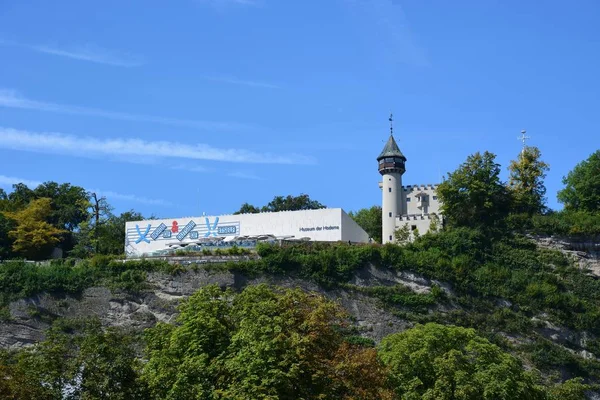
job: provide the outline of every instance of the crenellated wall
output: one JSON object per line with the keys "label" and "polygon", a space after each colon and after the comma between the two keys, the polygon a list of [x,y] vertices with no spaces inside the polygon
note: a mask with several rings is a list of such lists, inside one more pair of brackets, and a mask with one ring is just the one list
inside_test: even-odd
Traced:
{"label": "crenellated wall", "polygon": [[437,197],[436,188],[437,190],[437,184],[423,184],[419,185],[410,185],[402,186],[402,198],[404,214],[410,215],[415,214],[433,214],[431,213],[439,214],[440,210],[440,203]]}

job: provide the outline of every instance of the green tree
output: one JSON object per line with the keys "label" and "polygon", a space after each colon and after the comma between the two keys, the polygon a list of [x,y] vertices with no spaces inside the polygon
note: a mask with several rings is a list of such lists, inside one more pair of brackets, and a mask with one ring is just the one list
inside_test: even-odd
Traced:
{"label": "green tree", "polygon": [[398,396],[403,399],[446,400],[462,399],[467,400],[526,400],[545,399],[546,393],[536,385],[532,375],[524,371],[521,362],[487,340],[476,335],[473,329],[441,325],[430,323],[425,325],[418,325],[411,329],[384,338],[379,347],[380,356],[384,363],[389,366]]}
{"label": "green tree", "polygon": [[262,207],[261,211],[266,212],[292,211],[301,210],[309,210],[326,208],[326,206],[315,200],[310,199],[309,195],[301,194],[298,196],[289,195],[285,197],[281,196],[277,196],[270,202],[266,206]]}
{"label": "green tree", "polygon": [[354,212],[350,212],[349,215],[353,220],[367,232],[370,238],[379,243],[382,243],[382,208],[379,206],[373,206],[369,208],[364,208]]}
{"label": "green tree", "polygon": [[15,222],[7,217],[0,211],[0,260],[10,258],[13,254],[12,249],[13,241],[11,237],[9,236],[9,232],[15,228]]}
{"label": "green tree", "polygon": [[515,213],[524,213],[530,215],[542,213],[546,208],[545,204],[546,200],[545,195],[546,191],[544,180],[549,167],[547,163],[541,161],[541,151],[536,147],[531,147],[527,146],[522,150],[516,160],[511,161],[509,168],[509,189],[512,196],[512,211]]}
{"label": "green tree", "polygon": [[153,399],[290,399],[308,398],[331,399],[390,399],[391,393],[386,387],[386,373],[372,349],[346,343],[342,334],[345,324],[345,315],[337,305],[321,297],[296,290],[275,291],[264,285],[247,287],[239,296],[229,291],[224,292],[215,286],[208,286],[195,293],[182,307],[176,325],[160,324],[147,332],[148,362],[145,367],[143,377],[150,387]]}
{"label": "green tree", "polygon": [[130,210],[117,215],[110,214],[105,222],[99,228],[98,239],[100,244],[99,251],[101,254],[114,255],[123,255],[125,239],[125,228],[126,222],[144,220],[145,218],[142,214],[133,210]]}
{"label": "green tree", "polygon": [[89,204],[89,197],[84,188],[77,186],[73,186],[68,183],[59,184],[55,182],[49,181],[37,186],[33,191],[33,195],[35,199],[44,198],[48,198],[52,200],[52,211],[48,222],[59,229],[65,229],[71,232],[75,230],[81,222],[87,221],[89,215],[88,210]]}
{"label": "green tree", "polygon": [[41,198],[36,200],[31,201],[25,209],[14,212],[4,212],[5,216],[14,221],[15,225],[14,229],[8,232],[9,237],[13,239],[12,250],[16,253],[30,259],[40,259],[48,257],[54,246],[60,242],[60,237],[65,231],[55,227],[48,222],[52,212],[51,203],[51,199],[45,198]]}
{"label": "green tree", "polygon": [[254,213],[258,213],[260,212],[260,208],[257,207],[250,204],[246,202],[247,203],[242,204],[242,205],[238,211],[234,212],[234,214],[243,214]]}
{"label": "green tree", "polygon": [[403,224],[401,227],[396,229],[394,233],[395,239],[397,243],[404,244],[409,242],[411,238],[411,232],[408,224]]}
{"label": "green tree", "polygon": [[442,204],[441,209],[448,226],[454,227],[467,226],[487,229],[502,226],[509,210],[510,198],[506,188],[499,178],[500,170],[500,165],[495,162],[495,155],[486,151],[482,154],[478,152],[468,157],[465,163],[461,164],[457,170],[448,174],[448,178],[438,186],[437,193]]}
{"label": "green tree", "polygon": [[596,212],[600,211],[600,150],[597,150],[585,160],[576,165],[574,169],[563,179],[563,184],[566,184],[565,188],[558,192],[558,200],[565,205],[565,209],[569,211],[573,211]]}

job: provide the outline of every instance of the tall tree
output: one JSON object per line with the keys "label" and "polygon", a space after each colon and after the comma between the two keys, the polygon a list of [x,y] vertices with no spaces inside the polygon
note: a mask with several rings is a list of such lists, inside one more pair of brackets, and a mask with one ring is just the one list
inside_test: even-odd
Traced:
{"label": "tall tree", "polygon": [[430,323],[385,337],[379,348],[380,357],[390,368],[398,397],[404,399],[423,399],[427,400],[446,399],[487,400],[528,400],[545,399],[546,395],[543,389],[537,386],[532,375],[524,371],[521,362],[484,338],[478,337],[473,329],[441,325]]}
{"label": "tall tree", "polygon": [[545,204],[546,200],[545,195],[546,191],[544,180],[549,167],[547,163],[541,161],[541,151],[536,147],[532,147],[526,146],[520,153],[516,160],[512,160],[509,166],[509,189],[512,196],[512,211],[516,213],[525,213],[531,215],[542,213],[546,208]]}
{"label": "tall tree", "polygon": [[349,215],[357,224],[363,228],[374,241],[381,243],[382,241],[382,208],[379,206],[373,206],[370,208],[365,208],[361,209],[356,212],[350,212]]}
{"label": "tall tree", "polygon": [[441,209],[448,226],[456,227],[463,226],[477,227],[486,229],[501,226],[509,210],[509,196],[506,188],[499,178],[500,170],[500,165],[495,162],[495,155],[486,151],[482,154],[478,152],[469,156],[465,162],[455,171],[448,174],[448,178],[438,186],[437,193],[442,204]]}
{"label": "tall tree", "polygon": [[49,256],[52,250],[60,241],[60,237],[64,232],[64,230],[59,229],[47,222],[52,213],[51,199],[45,198],[41,198],[36,200],[31,201],[25,209],[14,212],[4,212],[5,216],[13,220],[16,226],[9,232],[9,236],[14,240],[12,247],[13,251],[18,254],[30,259],[41,259]]}
{"label": "tall tree", "polygon": [[563,179],[563,184],[566,185],[564,189],[558,192],[558,200],[565,205],[565,209],[569,211],[600,212],[600,150],[597,150],[585,160],[576,165],[574,169]]}

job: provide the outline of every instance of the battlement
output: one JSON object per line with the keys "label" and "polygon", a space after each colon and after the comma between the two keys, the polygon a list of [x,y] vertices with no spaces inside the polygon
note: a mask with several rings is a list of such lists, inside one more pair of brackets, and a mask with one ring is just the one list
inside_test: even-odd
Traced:
{"label": "battlement", "polygon": [[430,220],[435,216],[438,214],[411,214],[399,216],[396,217],[396,220],[401,221],[409,221],[426,220]]}
{"label": "battlement", "polygon": [[408,192],[420,190],[422,191],[425,190],[436,190],[438,186],[438,184],[433,184],[427,183],[429,184],[424,184],[410,185],[402,186],[403,191]]}

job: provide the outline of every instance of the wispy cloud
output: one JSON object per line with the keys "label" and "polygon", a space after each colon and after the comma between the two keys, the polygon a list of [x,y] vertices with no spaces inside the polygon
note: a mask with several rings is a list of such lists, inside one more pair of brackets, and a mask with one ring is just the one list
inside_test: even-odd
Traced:
{"label": "wispy cloud", "polygon": [[227,174],[229,177],[240,178],[238,179],[257,180],[264,180],[264,179],[252,173],[241,171],[234,171]]}
{"label": "wispy cloud", "polygon": [[212,171],[212,169],[203,166],[193,165],[180,164],[178,165],[172,166],[171,169],[178,170],[182,170],[191,172],[204,173]]}
{"label": "wispy cloud", "polygon": [[[144,204],[153,205],[169,206],[173,204],[163,199],[153,199],[130,194],[125,194],[98,189],[90,190],[90,191],[106,197],[110,200],[113,199],[123,200],[133,202]],[[15,184],[22,183],[31,188],[35,188],[43,183],[42,181],[0,175],[0,187],[9,187]]]}
{"label": "wispy cloud", "polygon": [[38,181],[20,178],[6,176],[4,175],[0,175],[0,186],[9,187],[16,184],[22,183],[26,185],[31,188],[33,188],[38,186],[43,183],[40,181]]}
{"label": "wispy cloud", "polygon": [[100,189],[93,191],[103,196],[107,197],[108,200],[115,199],[133,202],[150,205],[169,206],[174,205],[170,202],[162,199],[155,199],[129,194],[124,194],[111,191],[105,191]]}
{"label": "wispy cloud", "polygon": [[241,85],[260,88],[278,89],[282,87],[272,83],[250,80],[245,80],[227,76],[203,76],[202,78],[206,80],[225,83],[237,85]]}
{"label": "wispy cloud", "polygon": [[0,147],[17,150],[67,154],[72,156],[141,157],[152,157],[217,161],[232,163],[292,164],[315,164],[315,159],[301,155],[275,155],[267,153],[259,153],[243,149],[232,149],[218,148],[205,144],[199,144],[193,145],[175,142],[159,141],[147,141],[140,139],[124,138],[102,139],[69,135],[57,133],[39,133],[0,127]]}
{"label": "wispy cloud", "polygon": [[378,59],[393,63],[400,62],[422,67],[430,66],[430,62],[423,47],[419,46],[413,34],[402,6],[396,0],[345,0],[356,16],[359,27],[371,41],[372,47],[378,54]]}
{"label": "wispy cloud", "polygon": [[23,96],[16,91],[8,89],[0,89],[0,107],[26,109],[64,114],[92,116],[116,120],[122,120],[144,122],[156,123],[173,126],[177,126],[208,130],[241,130],[248,129],[250,126],[246,124],[231,122],[223,122],[181,119],[118,112],[86,107],[60,104],[29,99]]}
{"label": "wispy cloud", "polygon": [[36,52],[73,59],[107,65],[121,67],[135,67],[143,65],[143,61],[141,57],[136,55],[119,53],[105,49],[100,48],[92,44],[88,44],[81,46],[64,47],[53,45],[36,45],[26,44],[0,39],[0,45],[22,47]]}
{"label": "wispy cloud", "polygon": [[229,5],[234,5],[255,6],[262,5],[264,1],[260,0],[197,0],[195,1],[201,4],[207,4],[216,7],[221,7]]}

